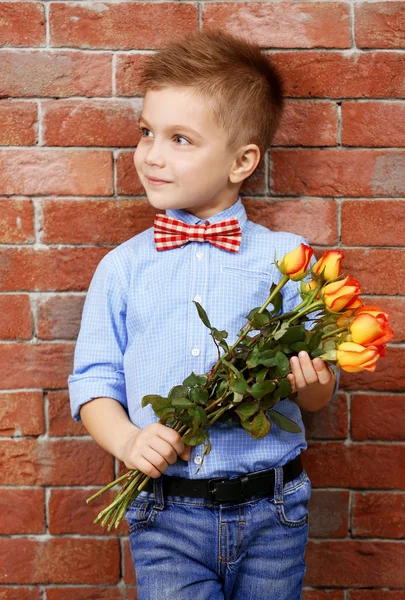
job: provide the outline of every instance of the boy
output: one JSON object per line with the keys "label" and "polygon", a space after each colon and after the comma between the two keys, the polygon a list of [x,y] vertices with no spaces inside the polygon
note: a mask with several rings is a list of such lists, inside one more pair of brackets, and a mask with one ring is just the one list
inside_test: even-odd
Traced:
{"label": "boy", "polygon": [[[241,428],[217,422],[209,431],[212,448],[197,475],[197,466],[202,462],[202,447],[186,447],[176,431],[159,423],[150,406],[141,409],[141,398],[148,393],[166,396],[172,386],[180,384],[192,372],[206,374],[217,360],[217,350],[192,301],[201,302],[214,326],[228,331],[228,343],[233,344],[249,310],[265,302],[272,282],[281,278],[273,262],[306,240],[294,234],[273,232],[248,220],[239,193],[242,182],[253,173],[276,131],[283,103],[280,78],[257,46],[215,30],[195,32],[150,56],[141,79],[146,90],[140,124],[141,138],[134,155],[135,166],[150,203],[166,215],[168,231],[161,231],[161,221],[109,252],[98,265],[87,294],[75,353],[74,372],[68,379],[73,419],[82,422],[97,443],[131,468],[150,475],[149,485],[127,509],[131,549],[136,570],[139,600],[237,600],[293,600],[300,599],[305,568],[304,554],[308,527],[307,505],[312,486],[299,457],[306,444],[304,433],[288,433],[273,425],[269,436],[255,441]],[[317,411],[331,399],[336,377],[321,359],[312,360],[306,353],[291,361],[294,399],[284,399],[276,408],[303,428],[299,407]],[[290,281],[283,289],[283,311],[299,302],[298,284]],[[226,239],[213,237],[218,227],[230,233]]]}

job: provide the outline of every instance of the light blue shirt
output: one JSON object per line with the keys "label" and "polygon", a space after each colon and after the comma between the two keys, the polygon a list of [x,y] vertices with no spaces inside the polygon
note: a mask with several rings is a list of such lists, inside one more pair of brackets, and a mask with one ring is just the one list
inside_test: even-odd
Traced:
{"label": "light blue shirt", "polygon": [[[189,242],[178,248],[162,251],[156,251],[152,227],[134,236],[105,255],[96,268],[86,296],[74,357],[74,371],[68,378],[72,417],[80,423],[79,409],[83,404],[96,397],[112,397],[122,404],[133,423],[141,429],[158,419],[150,406],[141,408],[142,396],[149,394],[167,395],[172,386],[181,384],[192,371],[197,374],[207,373],[217,361],[218,353],[209,331],[200,320],[193,300],[198,301],[206,311],[212,326],[228,332],[227,344],[233,344],[251,309],[262,305],[268,296],[271,284],[279,281],[281,275],[273,263],[306,239],[294,234],[272,231],[249,220],[240,197],[232,206],[206,220],[213,223],[232,217],[238,218],[242,232],[241,246],[237,254],[220,249],[207,242]],[[197,475],[196,471],[201,461],[203,445],[192,447],[191,459],[187,462],[179,459],[165,471],[167,475],[190,478],[227,477],[282,465],[292,459],[307,447],[300,408],[291,399],[283,399],[274,408],[300,425],[302,433],[288,433],[272,423],[271,431],[265,438],[255,440],[241,428],[218,422],[208,429],[212,447]],[[290,281],[283,288],[283,311],[287,312],[300,302],[298,283]],[[189,224],[197,224],[201,219],[183,210],[166,210],[166,214]]]}

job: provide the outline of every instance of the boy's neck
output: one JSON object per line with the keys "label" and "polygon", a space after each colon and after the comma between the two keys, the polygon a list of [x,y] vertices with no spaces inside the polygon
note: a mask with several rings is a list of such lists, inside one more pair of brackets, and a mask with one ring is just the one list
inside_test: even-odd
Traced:
{"label": "boy's neck", "polygon": [[224,219],[228,217],[224,214],[239,203],[237,202],[241,202],[239,195],[237,200],[227,207],[211,214],[208,213],[204,214],[197,211],[193,212],[189,210],[183,209],[168,209],[165,211],[167,215],[173,216],[176,218],[182,219],[183,216],[187,217],[189,214],[197,220],[196,223],[200,220],[207,220],[212,218],[224,215]]}

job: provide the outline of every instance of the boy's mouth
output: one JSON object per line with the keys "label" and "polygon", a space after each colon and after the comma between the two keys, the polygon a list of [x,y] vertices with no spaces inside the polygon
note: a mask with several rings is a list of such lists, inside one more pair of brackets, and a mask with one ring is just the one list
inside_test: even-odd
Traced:
{"label": "boy's mouth", "polygon": [[151,183],[154,184],[167,183],[171,183],[165,180],[162,180],[155,178],[150,177],[146,175],[145,174],[146,179]]}

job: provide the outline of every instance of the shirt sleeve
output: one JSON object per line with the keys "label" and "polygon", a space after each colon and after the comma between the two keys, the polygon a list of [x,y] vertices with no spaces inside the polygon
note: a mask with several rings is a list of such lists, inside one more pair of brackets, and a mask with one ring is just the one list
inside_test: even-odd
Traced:
{"label": "shirt sleeve", "polygon": [[124,354],[127,343],[126,318],[126,301],[127,295],[119,275],[119,270],[115,262],[114,257],[111,252],[104,256],[98,265],[89,286],[83,309],[80,329],[75,349],[73,371],[68,378],[68,385],[72,418],[78,422],[82,422],[80,416],[80,409],[82,405],[96,397],[110,397],[118,401],[127,411],[127,402],[123,361]]}

